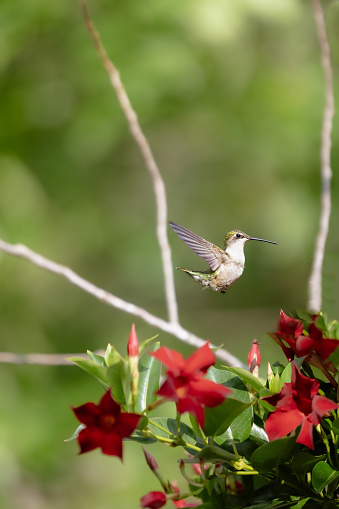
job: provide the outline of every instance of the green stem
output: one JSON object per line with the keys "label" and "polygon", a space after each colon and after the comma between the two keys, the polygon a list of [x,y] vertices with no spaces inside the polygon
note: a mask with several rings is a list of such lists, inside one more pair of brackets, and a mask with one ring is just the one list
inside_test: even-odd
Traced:
{"label": "green stem", "polygon": [[319,425],[315,426],[319,434],[322,439],[326,449],[328,460],[329,463],[332,468],[335,469],[335,467],[333,464],[331,456],[331,451],[329,442],[326,434],[321,426],[321,424],[317,424]]}
{"label": "green stem", "polygon": [[168,434],[168,435],[173,437],[177,439],[178,437],[167,429],[163,427],[157,423],[155,422],[151,419],[149,419],[149,423]]}

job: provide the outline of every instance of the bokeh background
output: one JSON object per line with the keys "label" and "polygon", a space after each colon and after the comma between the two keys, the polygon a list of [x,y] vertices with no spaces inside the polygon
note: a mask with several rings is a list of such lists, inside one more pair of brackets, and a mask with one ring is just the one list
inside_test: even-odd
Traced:
{"label": "bokeh background", "polygon": [[[181,322],[187,329],[224,346],[244,361],[254,336],[262,343],[263,364],[283,359],[265,332],[275,329],[280,308],[290,313],[306,307],[307,286],[319,216],[319,155],[324,89],[318,41],[310,2],[299,0],[200,0],[170,1],[92,0],[89,7],[110,57],[115,62],[159,165],[167,190],[169,218],[221,246],[226,232],[236,227],[254,236],[277,241],[279,246],[253,242],[246,246],[247,268],[242,278],[223,295],[204,290],[178,270],[175,275]],[[68,266],[97,285],[166,319],[162,269],[155,231],[155,205],[152,183],[87,33],[76,1],[2,0],[0,14],[0,135],[0,237],[12,243],[21,242],[44,255]],[[98,451],[79,457],[76,443],[63,443],[77,425],[69,407],[102,397],[100,385],[76,367],[0,365],[0,504],[3,509],[116,508],[138,507],[140,495],[158,488],[137,444],[126,443],[123,467],[117,458],[104,457]],[[26,262],[0,253],[0,350],[18,353],[82,352],[103,348],[111,341],[124,355],[131,324],[134,319],[140,341],[157,333],[162,343],[188,354],[193,351],[174,338],[97,301],[56,276],[40,270]],[[324,270],[324,309],[333,318],[338,317],[338,194],[339,124],[335,117],[333,137],[333,209]],[[332,52],[335,97],[339,90],[339,1],[328,1],[324,4]],[[207,266],[169,230],[174,265],[198,269]],[[179,478],[176,462],[180,451],[150,447],[168,478]]]}

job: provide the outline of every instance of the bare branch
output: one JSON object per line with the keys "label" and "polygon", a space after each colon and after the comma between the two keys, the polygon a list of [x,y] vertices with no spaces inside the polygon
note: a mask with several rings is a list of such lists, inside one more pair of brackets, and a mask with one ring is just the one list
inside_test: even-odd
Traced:
{"label": "bare branch", "polygon": [[167,203],[164,183],[148,142],[140,126],[137,115],[132,106],[120,78],[120,74],[114,64],[109,58],[103,45],[99,34],[94,25],[87,5],[86,0],[78,0],[83,14],[86,27],[93,41],[97,53],[103,66],[109,75],[110,81],[118,99],[120,105],[126,118],[132,135],[140,150],[146,166],[151,176],[153,184],[157,208],[157,236],[161,252],[165,283],[165,288],[168,317],[169,321],[173,323],[178,323],[178,311],[174,283],[173,269],[170,246],[168,241],[167,232]]}
{"label": "bare branch", "polygon": [[[72,354],[73,353],[65,354],[45,354],[39,353],[17,354],[9,352],[0,352],[0,363],[14,364],[19,365],[25,364],[44,365],[74,365],[67,359],[74,356],[79,357],[83,357],[84,359],[88,358],[88,355],[83,353],[79,354],[80,353]],[[104,351],[97,351],[93,353],[100,355],[104,355]]]}
{"label": "bare branch", "polygon": [[321,208],[319,226],[316,242],[313,262],[308,284],[309,292],[308,308],[310,312],[316,313],[320,311],[322,306],[322,271],[326,242],[328,234],[331,209],[331,182],[332,174],[330,158],[331,154],[331,140],[332,122],[334,114],[334,104],[332,78],[332,71],[330,53],[330,49],[327,38],[323,9],[319,0],[312,0],[312,2],[317,29],[325,80],[325,103],[321,139]]}
{"label": "bare branch", "polygon": [[[168,322],[150,313],[146,310],[122,299],[98,287],[86,280],[82,278],[67,266],[60,265],[38,254],[21,244],[10,244],[0,239],[0,250],[4,251],[15,256],[29,260],[33,264],[50,272],[60,275],[74,285],[80,288],[106,304],[140,318],[151,325],[165,332],[194,347],[200,347],[205,344],[205,340],[189,332],[177,323]],[[235,366],[246,367],[240,360],[225,350],[220,349],[216,352],[216,356],[231,366]],[[210,348],[217,348],[212,343]]]}

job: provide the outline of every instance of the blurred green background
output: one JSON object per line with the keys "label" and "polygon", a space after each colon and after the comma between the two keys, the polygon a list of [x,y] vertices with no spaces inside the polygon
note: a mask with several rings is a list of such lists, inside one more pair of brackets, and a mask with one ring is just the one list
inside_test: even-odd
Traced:
{"label": "blurred green background", "polygon": [[[275,329],[280,308],[289,313],[306,307],[307,286],[319,216],[319,153],[324,90],[318,42],[310,2],[291,0],[206,0],[164,1],[98,0],[88,4],[108,53],[117,66],[141,124],[153,150],[166,185],[170,218],[220,246],[227,231],[236,227],[254,236],[277,241],[279,246],[253,242],[246,246],[247,268],[242,278],[223,295],[202,289],[181,272],[175,274],[181,322],[188,330],[224,346],[244,361],[254,336],[262,343],[263,375],[267,361],[284,360],[265,332]],[[77,2],[14,1],[2,0],[0,12],[0,135],[0,237],[9,242],[22,242],[43,255],[68,266],[93,283],[166,319],[161,261],[155,233],[155,203],[152,184],[82,20]],[[123,467],[117,458],[104,457],[98,451],[79,457],[77,443],[63,443],[77,425],[69,406],[99,400],[103,391],[97,382],[75,367],[14,366],[0,365],[0,504],[2,509],[121,508],[138,507],[140,495],[159,488],[145,464],[139,445],[126,443]],[[174,338],[101,303],[56,276],[40,270],[26,262],[0,252],[0,350],[21,353],[83,352],[102,348],[110,341],[124,354],[132,320],[135,324],[140,341],[159,332],[160,342],[188,354],[193,351]],[[332,164],[334,169],[332,218],[324,270],[324,309],[333,318],[338,316],[338,190],[338,116],[334,121]],[[324,2],[333,58],[335,97],[339,89],[339,1]],[[208,267],[169,230],[174,265],[197,269]],[[176,460],[180,451],[151,447],[150,452],[156,456],[166,477],[179,478]]]}

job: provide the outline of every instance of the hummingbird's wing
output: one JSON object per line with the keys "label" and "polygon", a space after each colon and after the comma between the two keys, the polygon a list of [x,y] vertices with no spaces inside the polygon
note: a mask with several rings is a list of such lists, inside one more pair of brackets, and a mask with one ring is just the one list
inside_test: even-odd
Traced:
{"label": "hummingbird's wing", "polygon": [[170,225],[178,236],[197,254],[201,257],[204,258],[209,265],[212,271],[215,271],[220,265],[225,253],[222,249],[197,235],[191,231],[184,227],[170,221]]}

